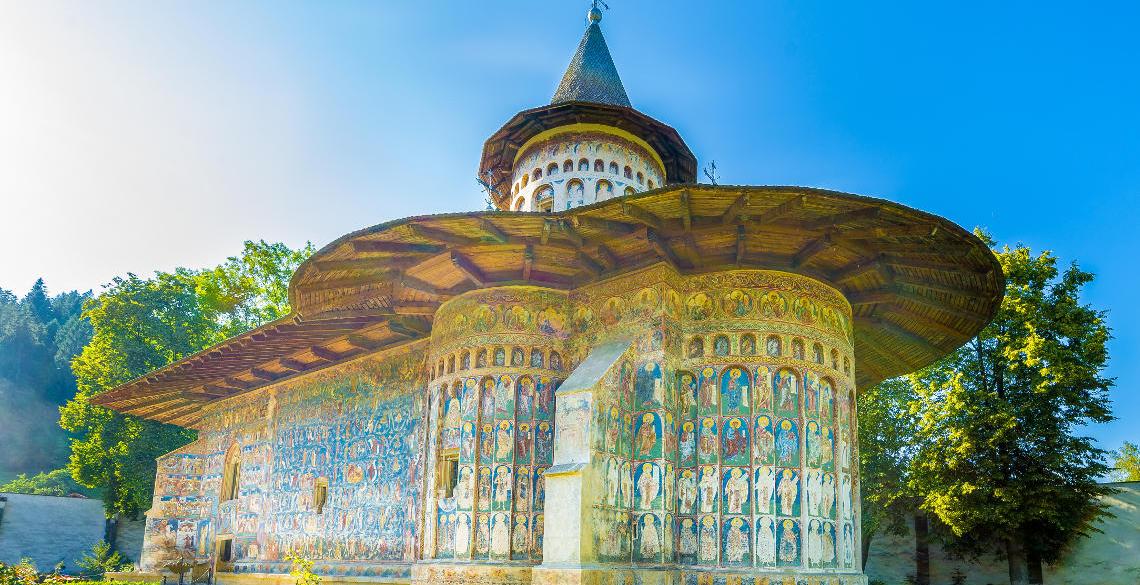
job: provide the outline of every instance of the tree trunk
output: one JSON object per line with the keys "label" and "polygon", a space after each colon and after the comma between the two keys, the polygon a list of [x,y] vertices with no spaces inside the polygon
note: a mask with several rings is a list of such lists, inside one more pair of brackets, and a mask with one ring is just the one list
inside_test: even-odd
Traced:
{"label": "tree trunk", "polygon": [[1026,553],[1028,578],[1030,585],[1044,585],[1043,574],[1043,568],[1040,554],[1031,550]]}
{"label": "tree trunk", "polygon": [[1019,539],[1007,539],[1005,544],[1008,564],[1008,569],[1011,585],[1028,585],[1029,583],[1026,569],[1027,565],[1025,552],[1023,544]]}
{"label": "tree trunk", "polygon": [[930,585],[929,529],[928,518],[923,514],[915,514],[914,519],[915,543],[916,585]]}
{"label": "tree trunk", "polygon": [[862,535],[861,540],[861,548],[862,552],[861,561],[861,569],[865,572],[868,559],[871,542],[874,534],[873,531],[869,531],[865,530]]}

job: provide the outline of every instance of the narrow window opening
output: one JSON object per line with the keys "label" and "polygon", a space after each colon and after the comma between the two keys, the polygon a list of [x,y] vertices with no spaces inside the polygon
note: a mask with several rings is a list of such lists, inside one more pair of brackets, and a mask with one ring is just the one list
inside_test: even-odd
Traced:
{"label": "narrow window opening", "polygon": [[327,502],[328,486],[328,479],[323,477],[317,479],[314,486],[313,505],[316,514],[321,515]]}
{"label": "narrow window opening", "polygon": [[458,473],[459,463],[457,450],[451,450],[443,453],[440,464],[438,478],[438,486],[442,493],[441,496],[446,499],[454,497],[454,493],[458,482]]}

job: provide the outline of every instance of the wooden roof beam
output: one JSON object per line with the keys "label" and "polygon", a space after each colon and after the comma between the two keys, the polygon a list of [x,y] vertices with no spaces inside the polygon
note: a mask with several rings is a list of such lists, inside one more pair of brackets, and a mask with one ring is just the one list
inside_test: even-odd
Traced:
{"label": "wooden roof beam", "polygon": [[583,251],[579,251],[577,255],[578,258],[587,269],[596,277],[601,275],[605,271],[605,267],[600,263],[589,255]]}
{"label": "wooden roof beam", "polygon": [[510,240],[510,236],[492,222],[487,217],[478,217],[479,223],[484,232],[490,235],[492,239],[499,243],[506,243]]}
{"label": "wooden roof beam", "polygon": [[745,226],[742,224],[738,224],[736,232],[735,257],[735,264],[738,265],[743,261],[746,251],[747,236]]}
{"label": "wooden roof beam", "polygon": [[855,318],[898,337],[905,339],[909,343],[915,345],[928,353],[932,356],[938,357],[943,355],[945,351],[931,343],[926,339],[890,321],[877,317],[870,317],[860,316]]}
{"label": "wooden roof beam", "polygon": [[530,281],[535,259],[535,255],[533,246],[529,244],[525,246],[523,254],[523,271],[522,280],[526,281]]}
{"label": "wooden roof beam", "polygon": [[771,223],[784,216],[802,207],[806,200],[806,196],[802,194],[794,196],[755,218],[752,222],[757,225],[761,225]]}
{"label": "wooden roof beam", "polygon": [[981,315],[969,310],[956,308],[939,302],[926,296],[901,290],[895,287],[894,294],[901,299],[907,300],[926,307],[939,311],[970,321],[980,322],[986,320],[986,316]]}
{"label": "wooden roof beam", "polygon": [[419,279],[406,274],[401,275],[400,285],[404,287],[435,296],[450,296],[437,288]]}
{"label": "wooden roof beam", "polygon": [[572,242],[573,242],[576,247],[581,248],[585,243],[585,239],[577,232],[569,221],[565,220],[559,220],[558,226],[563,235]]}
{"label": "wooden roof beam", "polygon": [[876,218],[882,210],[878,207],[867,207],[820,218],[806,223],[802,226],[808,230],[814,230],[824,228],[829,228],[853,221]]}
{"label": "wooden roof beam", "polygon": [[830,279],[832,282],[839,283],[856,278],[869,273],[880,270],[880,263],[874,258],[864,258],[846,266],[833,273]]}
{"label": "wooden roof beam", "polygon": [[677,257],[666,241],[655,231],[651,229],[646,229],[646,239],[652,249],[667,260],[674,270],[680,271],[680,263]]}
{"label": "wooden roof beam", "polygon": [[913,320],[921,327],[936,331],[950,339],[956,341],[961,340],[964,336],[963,332],[933,319],[915,313],[893,305],[889,305],[878,310],[895,316],[902,319]]}
{"label": "wooden roof beam", "polygon": [[595,248],[597,254],[603,261],[609,270],[613,270],[619,266],[621,262],[615,253],[608,246],[598,243]]}
{"label": "wooden roof beam", "polygon": [[366,351],[373,351],[382,347],[385,345],[382,341],[377,340],[360,335],[349,335],[346,340],[348,344],[358,349]]}
{"label": "wooden roof beam", "polygon": [[480,239],[455,234],[439,229],[409,222],[408,226],[414,233],[426,239],[456,246],[464,246],[482,243]]}
{"label": "wooden roof beam", "polygon": [[323,260],[314,262],[314,266],[318,272],[324,272],[340,270],[356,270],[389,271],[397,270],[409,267],[419,263],[419,259],[411,258],[381,257],[338,260]]}
{"label": "wooden roof beam", "polygon": [[406,253],[438,253],[446,247],[436,244],[432,244],[397,242],[366,240],[353,240],[351,244],[355,252],[361,253],[370,252],[403,254]]}
{"label": "wooden roof beam", "polygon": [[912,236],[917,237],[930,237],[936,235],[940,227],[936,225],[919,225],[917,226],[878,226],[843,230],[841,235],[843,240],[862,240]]}
{"label": "wooden roof beam", "polygon": [[343,354],[339,353],[318,345],[315,345],[308,348],[308,351],[318,358],[331,362],[336,362],[343,358]]}
{"label": "wooden roof beam", "polygon": [[[305,291],[320,291],[341,288],[356,288],[365,285],[383,284],[377,281],[378,275],[374,273],[364,276],[338,279],[309,283],[305,285]],[[397,272],[392,268],[386,268],[383,272]]]}
{"label": "wooden roof beam", "polygon": [[438,309],[441,304],[430,302],[401,302],[393,305],[393,312],[398,315],[433,315]]}
{"label": "wooden roof beam", "polygon": [[626,215],[639,221],[655,230],[659,230],[663,229],[663,222],[661,218],[654,214],[647,211],[628,202],[622,201],[622,212]]}
{"label": "wooden roof beam", "polygon": [[248,369],[248,373],[256,378],[269,382],[274,381],[284,376],[256,367]]}
{"label": "wooden roof beam", "polygon": [[679,194],[679,204],[681,208],[681,216],[683,228],[686,232],[690,232],[692,225],[692,211],[689,190],[682,190]]}
{"label": "wooden roof beam", "polygon": [[482,271],[469,259],[453,251],[451,255],[451,261],[454,267],[476,286],[481,288],[486,286],[487,280]]}
{"label": "wooden roof beam", "polygon": [[818,238],[812,240],[798,250],[792,259],[792,267],[797,268],[809,262],[818,255],[831,248],[833,244],[832,239],[830,234],[826,234]]}
{"label": "wooden roof beam", "polygon": [[583,216],[574,216],[571,220],[575,226],[580,229],[584,227],[586,228],[605,232],[612,236],[617,237],[628,235],[636,231],[637,227],[632,224],[606,219]]}
{"label": "wooden roof beam", "polygon": [[281,368],[294,371],[295,372],[301,372],[307,370],[312,365],[287,357],[281,357],[283,358],[278,358],[277,363]]}
{"label": "wooden roof beam", "polygon": [[748,204],[750,196],[746,193],[742,193],[737,198],[721,216],[719,221],[723,226],[737,221],[743,216],[743,210]]}

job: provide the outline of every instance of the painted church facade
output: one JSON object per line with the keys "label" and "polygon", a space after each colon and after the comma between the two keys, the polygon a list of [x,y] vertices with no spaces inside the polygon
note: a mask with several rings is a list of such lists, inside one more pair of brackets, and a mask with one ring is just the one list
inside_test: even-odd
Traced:
{"label": "painted church facade", "polygon": [[599,12],[591,9],[589,26],[550,105],[521,112],[486,142],[480,170],[500,211],[409,218],[352,233],[322,249],[298,270],[289,290],[293,314],[100,396],[98,402],[122,412],[198,429],[198,440],[160,458],[141,569],[156,572],[181,558],[212,568],[220,583],[279,582],[289,571],[289,555],[311,559],[327,581],[446,583],[866,583],[861,570],[856,394],[858,387],[919,368],[958,347],[987,323],[1001,298],[1001,272],[987,246],[952,222],[886,201],[815,189],[698,185],[695,159],[675,130],[631,108],[601,33]]}

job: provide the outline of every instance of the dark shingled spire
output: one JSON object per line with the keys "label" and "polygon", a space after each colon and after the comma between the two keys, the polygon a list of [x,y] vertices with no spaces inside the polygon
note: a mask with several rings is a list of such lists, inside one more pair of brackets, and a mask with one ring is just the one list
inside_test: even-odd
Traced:
{"label": "dark shingled spire", "polygon": [[598,23],[602,14],[595,8],[589,14],[590,23],[550,103],[556,104],[577,101],[632,107],[619,76]]}

